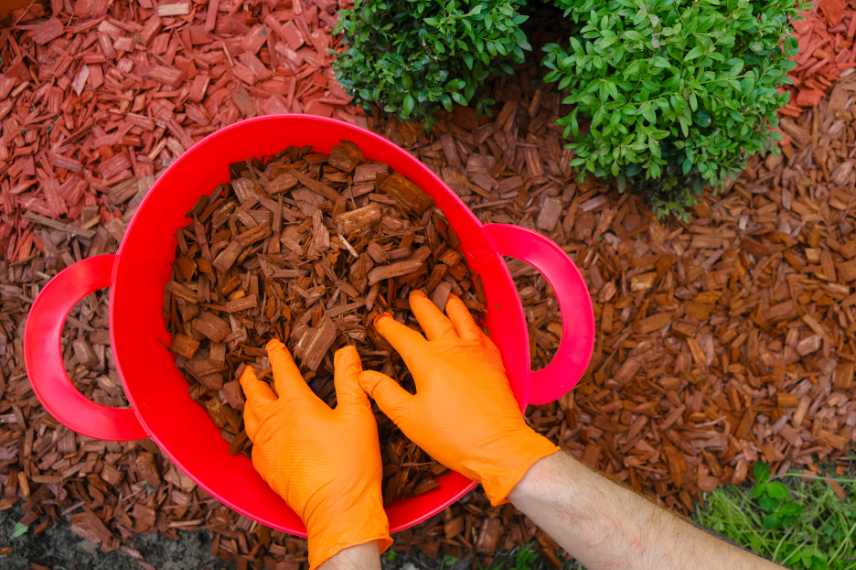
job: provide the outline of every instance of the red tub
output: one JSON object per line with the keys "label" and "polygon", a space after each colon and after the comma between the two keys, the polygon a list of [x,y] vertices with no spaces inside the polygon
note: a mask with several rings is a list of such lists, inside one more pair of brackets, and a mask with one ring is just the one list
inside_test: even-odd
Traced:
{"label": "red tub", "polygon": [[[572,389],[586,369],[593,349],[594,325],[591,301],[583,278],[568,256],[554,243],[536,232],[513,225],[483,224],[442,181],[414,157],[390,141],[361,128],[340,121],[308,115],[276,115],[245,120],[218,131],[193,146],[162,174],[140,205],[116,253],[88,258],[68,267],[47,284],[33,304],[26,323],[24,346],[27,373],[39,400],[56,419],[70,429],[90,437],[109,440],[152,439],[168,457],[213,496],[240,513],[270,527],[296,535],[305,535],[301,521],[255,472],[248,457],[232,454],[204,409],[190,398],[187,384],[169,352],[170,339],[162,315],[163,287],[170,278],[176,245],[176,231],[190,221],[185,215],[201,197],[229,179],[228,164],[275,153],[289,146],[310,146],[325,154],[342,139],[356,142],[368,159],[384,162],[417,184],[432,197],[461,239],[461,249],[471,269],[481,276],[486,298],[486,328],[500,349],[519,405],[550,403]],[[61,335],[68,313],[86,294],[109,286],[109,316],[112,347],[130,408],[112,408],[91,402],[75,389],[63,366]],[[524,313],[502,255],[518,258],[540,270],[556,292],[563,322],[562,339],[553,361],[541,371],[530,370],[529,342]],[[437,489],[386,505],[393,533],[426,520],[470,491],[476,484],[453,472],[441,478]]]}

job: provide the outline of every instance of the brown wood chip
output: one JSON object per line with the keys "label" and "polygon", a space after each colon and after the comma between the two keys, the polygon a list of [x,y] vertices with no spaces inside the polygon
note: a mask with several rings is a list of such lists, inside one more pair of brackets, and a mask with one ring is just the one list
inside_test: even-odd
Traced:
{"label": "brown wood chip", "polygon": [[381,185],[380,190],[395,199],[400,207],[406,210],[419,214],[421,214],[433,205],[433,201],[417,186],[407,178],[397,173],[393,173],[391,176],[387,177]]}
{"label": "brown wood chip", "polygon": [[370,285],[396,277],[409,275],[417,271],[423,267],[424,261],[417,259],[406,260],[375,268],[368,273],[368,281]]}

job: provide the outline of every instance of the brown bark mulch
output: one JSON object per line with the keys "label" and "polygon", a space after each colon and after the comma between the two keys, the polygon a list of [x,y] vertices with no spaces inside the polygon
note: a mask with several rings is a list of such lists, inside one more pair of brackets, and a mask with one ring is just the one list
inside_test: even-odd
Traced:
{"label": "brown bark mulch", "polygon": [[[326,154],[312,152],[311,147],[282,149],[276,156],[230,165],[231,180],[200,199],[191,212],[192,221],[179,231],[171,281],[166,284],[164,314],[177,364],[190,385],[191,398],[203,405],[234,453],[250,454],[252,446],[243,425],[244,396],[237,380],[244,365],[253,366],[261,378],[270,381],[270,363],[262,347],[272,338],[279,338],[289,347],[310,387],[326,403],[335,408],[333,351],[348,344],[357,347],[364,367],[380,371],[400,380],[407,389],[414,390],[413,379],[399,355],[372,327],[373,319],[386,312],[405,324],[419,327],[408,308],[408,294],[417,289],[427,293],[441,309],[452,292],[461,297],[477,317],[484,312],[479,281],[473,277],[456,245],[458,239],[443,216],[433,208],[433,201],[408,179],[382,163],[366,161],[357,145],[345,140]],[[438,487],[437,477],[448,470],[403,435],[385,414],[377,413],[383,470],[383,495],[386,503],[425,492]]]}
{"label": "brown bark mulch", "polygon": [[[754,461],[769,461],[778,472],[815,466],[846,454],[856,440],[856,334],[856,111],[856,76],[838,83],[816,109],[781,124],[795,144],[783,154],[754,159],[724,197],[705,197],[689,224],[657,222],[637,197],[612,194],[593,182],[576,182],[567,168],[559,130],[551,125],[558,108],[558,97],[533,85],[500,85],[496,91],[500,111],[494,120],[481,125],[467,109],[440,125],[433,140],[422,139],[415,131],[390,122],[382,131],[412,149],[459,193],[483,221],[518,223],[535,228],[558,241],[583,270],[594,301],[598,335],[590,370],[577,387],[557,404],[529,409],[533,424],[589,465],[678,512],[689,513],[702,493],[725,483],[743,483]],[[492,512],[479,503],[454,507],[446,515],[447,527],[420,528],[405,535],[416,547],[434,549],[430,536],[443,546],[491,553],[494,543],[505,549],[535,536],[549,553],[551,544],[508,506]],[[557,307],[546,284],[529,267],[511,263],[526,310],[536,362],[546,363],[560,331]],[[485,515],[498,516],[503,524],[485,523]]]}

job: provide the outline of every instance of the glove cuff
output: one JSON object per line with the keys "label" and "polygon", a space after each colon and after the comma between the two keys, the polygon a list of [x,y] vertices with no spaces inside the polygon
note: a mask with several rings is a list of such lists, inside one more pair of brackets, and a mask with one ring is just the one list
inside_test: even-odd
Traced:
{"label": "glove cuff", "polygon": [[368,499],[358,499],[356,504],[348,506],[338,503],[334,512],[324,513],[317,512],[312,514],[306,522],[308,539],[309,568],[314,570],[341,551],[350,547],[377,541],[379,553],[383,553],[393,542],[389,532],[388,520],[379,497]]}
{"label": "glove cuff", "polygon": [[536,462],[558,451],[558,447],[545,437],[539,434],[527,426],[525,429],[502,441],[499,449],[492,449],[490,457],[476,472],[488,498],[493,506],[497,506],[507,502],[507,497]]}

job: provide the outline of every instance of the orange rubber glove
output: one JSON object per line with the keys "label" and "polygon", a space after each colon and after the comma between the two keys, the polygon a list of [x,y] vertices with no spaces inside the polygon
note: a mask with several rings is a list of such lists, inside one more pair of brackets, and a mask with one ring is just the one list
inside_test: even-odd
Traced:
{"label": "orange rubber glove", "polygon": [[412,395],[391,378],[377,371],[363,371],[358,382],[372,397],[383,411],[407,436],[440,463],[480,482],[493,505],[501,504],[536,461],[557,451],[557,447],[526,424],[511,390],[498,349],[479,327],[462,301],[454,296],[449,298],[446,308],[448,318],[419,290],[410,295],[410,307],[427,337],[385,315],[376,319],[374,325],[378,332],[399,352],[412,374],[416,385],[416,394]]}
{"label": "orange rubber glove", "polygon": [[255,468],[265,480],[301,518],[307,528],[310,569],[314,569],[345,548],[376,540],[381,553],[392,543],[381,495],[382,468],[376,422],[368,399],[357,383],[362,367],[357,350],[351,345],[335,352],[334,367],[337,408],[331,409],[314,394],[303,378],[286,347],[275,338],[266,347],[273,373],[276,396],[267,384],[258,379],[251,365],[245,368],[239,380],[247,399],[244,414],[246,432],[253,444],[252,459]]}

